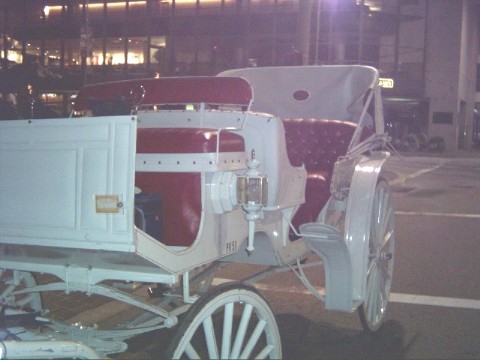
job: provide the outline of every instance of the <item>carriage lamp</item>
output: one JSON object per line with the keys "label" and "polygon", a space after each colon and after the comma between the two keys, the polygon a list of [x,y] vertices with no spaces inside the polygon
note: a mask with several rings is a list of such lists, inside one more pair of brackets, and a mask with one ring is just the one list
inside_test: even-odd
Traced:
{"label": "carriage lamp", "polygon": [[237,177],[237,201],[239,205],[245,206],[249,205],[258,204],[262,206],[265,206],[267,202],[267,197],[268,181],[267,177],[263,175],[255,176],[244,175]]}
{"label": "carriage lamp", "polygon": [[267,176],[261,174],[258,170],[260,163],[259,161],[255,159],[255,150],[252,150],[251,159],[247,161],[247,165],[248,169],[246,173],[237,177],[237,203],[242,206],[246,213],[245,217],[249,225],[247,250],[246,250],[249,255],[253,252],[254,248],[253,244],[254,240],[255,223],[260,217],[261,208],[267,205],[268,195],[268,180]]}

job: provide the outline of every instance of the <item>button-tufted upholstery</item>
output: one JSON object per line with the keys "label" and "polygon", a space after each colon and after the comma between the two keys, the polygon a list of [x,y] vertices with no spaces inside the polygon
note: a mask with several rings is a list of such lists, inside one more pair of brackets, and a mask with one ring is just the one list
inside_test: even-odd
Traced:
{"label": "button-tufted upholstery", "polygon": [[297,166],[304,165],[307,172],[307,179],[305,195],[305,203],[300,206],[292,221],[297,230],[300,224],[316,221],[318,215],[330,196],[329,188],[334,165],[339,157],[345,155],[356,128],[356,124],[344,121],[320,119],[283,119],[285,130],[288,156],[292,165]]}
{"label": "button-tufted upholstery", "polygon": [[319,119],[283,119],[286,136],[288,154],[290,161],[293,166],[301,166],[303,163],[308,173],[317,173],[319,172],[332,175],[333,167],[339,156],[342,156],[346,154],[351,139],[356,128],[356,124],[344,121]]}
{"label": "button-tufted upholstery", "polygon": [[[160,194],[162,203],[162,213],[160,214],[162,226],[162,235],[161,242],[170,246],[191,246],[196,239],[199,229],[201,217],[201,177],[199,172],[172,173],[168,172],[136,172],[135,185],[142,190],[142,194]],[[216,151],[217,131],[210,129],[176,128],[144,128],[137,131],[137,153],[153,153],[164,154],[187,153],[208,153]],[[224,131],[220,135],[220,152],[232,152],[245,151],[244,140],[240,135]]]}

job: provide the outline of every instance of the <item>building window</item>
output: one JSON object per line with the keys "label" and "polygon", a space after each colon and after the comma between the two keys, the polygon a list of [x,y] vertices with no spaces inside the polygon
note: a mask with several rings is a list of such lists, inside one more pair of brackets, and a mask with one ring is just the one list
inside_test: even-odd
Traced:
{"label": "building window", "polygon": [[433,115],[433,123],[436,124],[453,124],[453,113],[451,112],[434,112]]}

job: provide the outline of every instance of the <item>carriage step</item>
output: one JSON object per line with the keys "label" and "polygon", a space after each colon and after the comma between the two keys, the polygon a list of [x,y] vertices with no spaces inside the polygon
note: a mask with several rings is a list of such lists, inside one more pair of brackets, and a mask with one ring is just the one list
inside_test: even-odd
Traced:
{"label": "carriage step", "polygon": [[300,226],[300,232],[309,248],[315,253],[323,259],[325,271],[325,308],[329,310],[335,310],[347,312],[352,312],[354,309],[352,296],[352,274],[350,257],[348,249],[339,231],[335,228],[326,224],[316,223],[308,223]]}

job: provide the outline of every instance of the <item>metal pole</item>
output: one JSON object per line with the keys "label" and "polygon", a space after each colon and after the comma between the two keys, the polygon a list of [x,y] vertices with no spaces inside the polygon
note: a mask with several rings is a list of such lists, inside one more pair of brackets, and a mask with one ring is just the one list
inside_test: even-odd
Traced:
{"label": "metal pole", "polygon": [[88,39],[89,25],[88,12],[89,0],[83,0],[82,17],[83,23],[83,27],[80,36],[81,36],[80,40],[81,56],[81,69],[83,80],[83,85],[87,85],[87,61]]}
{"label": "metal pole", "polygon": [[130,18],[129,9],[130,7],[129,0],[126,0],[125,5],[126,3],[125,12],[125,16],[124,37],[124,75],[127,76],[128,74],[128,58],[129,38],[129,24]]}
{"label": "metal pole", "polygon": [[400,32],[400,25],[401,11],[401,7],[400,0],[397,0],[396,15],[396,25],[395,34],[394,55],[394,75],[398,74],[399,68],[399,54]]}
{"label": "metal pole", "polygon": [[364,13],[365,1],[361,0],[360,7],[359,31],[358,52],[358,58],[357,60],[360,65],[362,62],[363,56],[363,52],[364,32],[364,17],[365,11]]}
{"label": "metal pole", "polygon": [[312,15],[311,12],[313,0],[300,0],[299,5],[299,14],[297,24],[297,41],[296,48],[301,52],[302,60],[302,65],[308,65],[309,63],[310,38],[311,20]]}
{"label": "metal pole", "polygon": [[317,3],[316,23],[316,28],[315,47],[315,57],[314,64],[318,66],[319,51],[320,31],[320,16],[321,0],[318,0]]}

